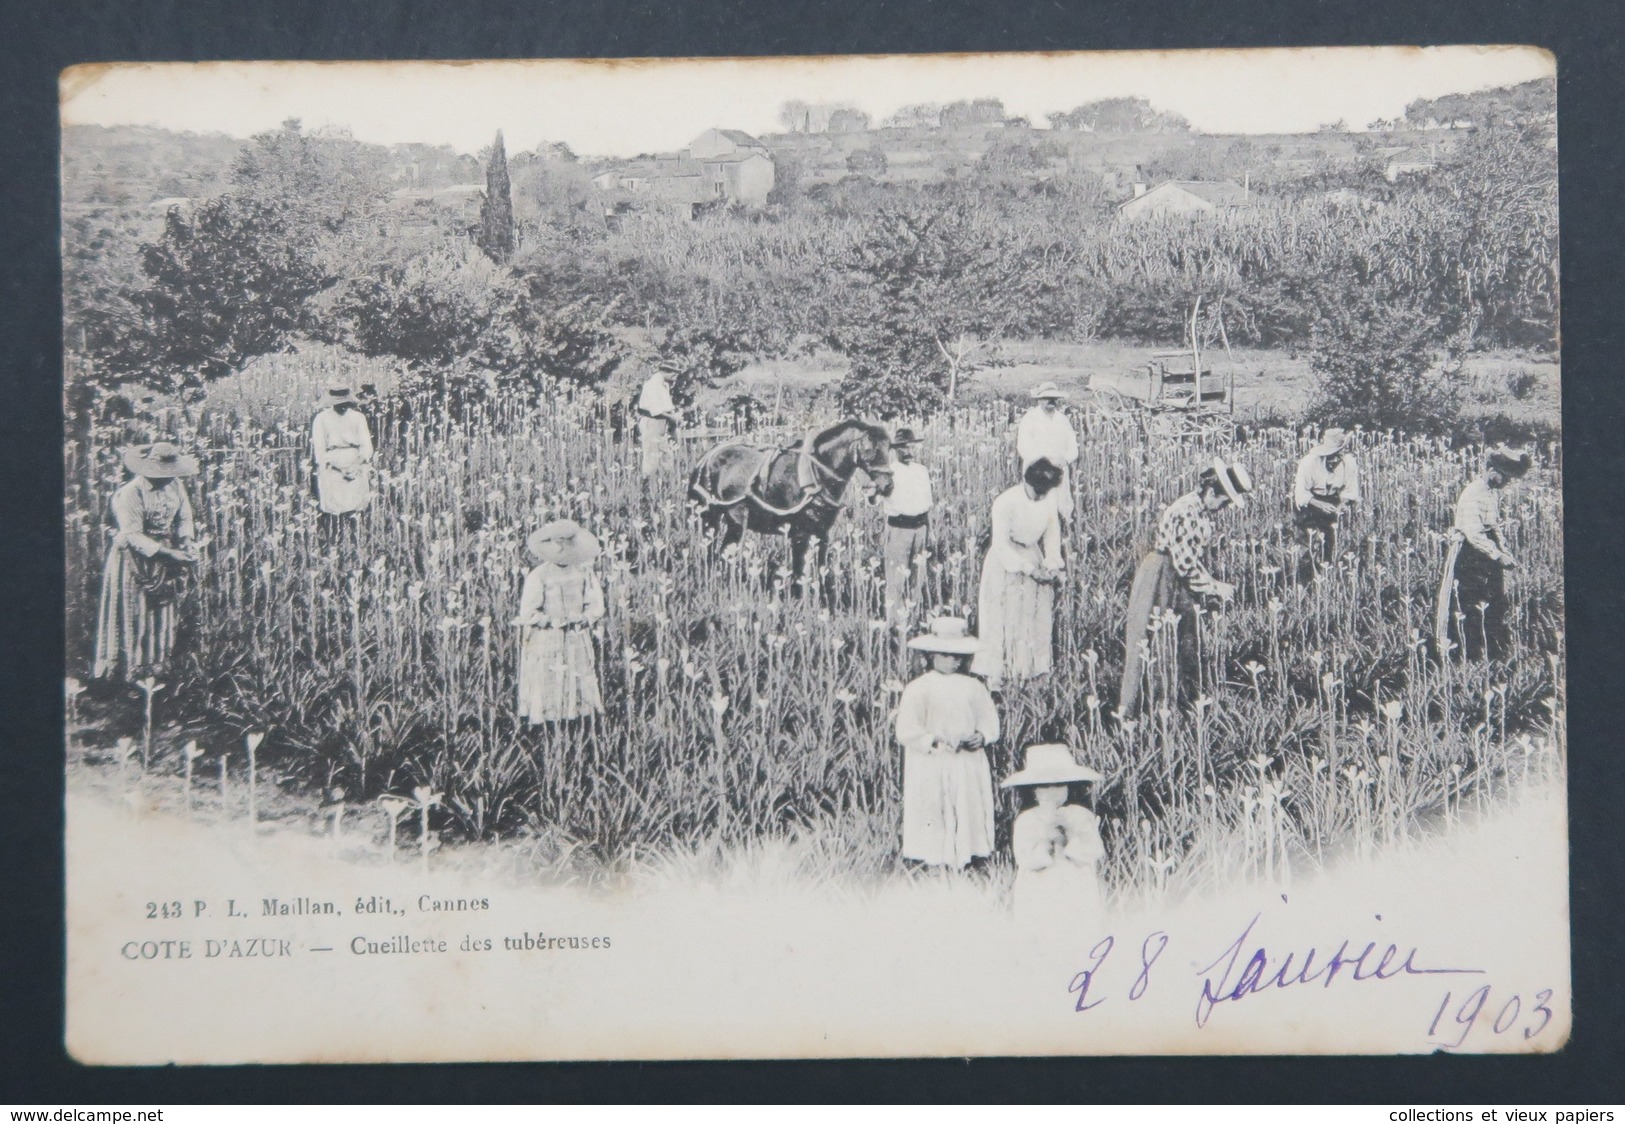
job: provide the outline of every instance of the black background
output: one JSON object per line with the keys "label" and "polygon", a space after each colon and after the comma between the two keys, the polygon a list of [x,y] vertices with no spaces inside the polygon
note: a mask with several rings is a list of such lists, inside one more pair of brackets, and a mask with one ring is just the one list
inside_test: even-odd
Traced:
{"label": "black background", "polygon": [[[1625,992],[1621,746],[1625,487],[1620,311],[1622,86],[1621,11],[1619,3],[1448,3],[1435,0],[1288,0],[946,3],[840,0],[813,2],[524,3],[519,0],[422,0],[363,3],[310,0],[32,4],[0,5],[0,336],[6,352],[0,374],[0,1002],[0,1102],[40,1105],[339,1102],[650,1100],[1021,1100],[1453,1104],[1618,1102],[1625,1099]],[[1364,1059],[1012,1059],[816,1062],[92,1069],[74,1064],[62,1050],[62,571],[57,71],[76,62],[152,60],[691,56],[1457,43],[1536,44],[1558,55],[1561,192],[1574,1017],[1572,1042],[1557,1056]],[[1463,924],[1517,923],[1485,912]]]}

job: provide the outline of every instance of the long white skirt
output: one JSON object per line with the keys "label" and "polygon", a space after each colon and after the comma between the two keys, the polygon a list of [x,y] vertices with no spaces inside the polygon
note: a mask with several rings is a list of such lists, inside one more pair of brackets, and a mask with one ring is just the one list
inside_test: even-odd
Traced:
{"label": "long white skirt", "polygon": [[[371,497],[371,467],[360,461],[358,451],[352,449],[336,450],[328,463],[321,466],[317,476],[318,497],[320,510],[328,514],[344,514],[364,509],[369,505]],[[346,479],[346,473],[352,474],[354,479]]]}
{"label": "long white skirt", "polygon": [[984,564],[979,590],[977,630],[982,646],[973,659],[972,671],[988,680],[990,687],[998,688],[1005,679],[1029,679],[1049,672],[1052,667],[1054,584],[1041,582],[1027,575],[1008,572],[993,561],[991,552]]}
{"label": "long white skirt", "polygon": [[591,635],[586,629],[561,629],[532,626],[525,629],[520,658],[518,693],[519,715],[533,724],[571,719],[601,712],[603,708]]}
{"label": "long white skirt", "polygon": [[960,868],[976,857],[993,853],[993,796],[990,766],[985,751],[931,752],[904,749],[902,857],[925,863]]}

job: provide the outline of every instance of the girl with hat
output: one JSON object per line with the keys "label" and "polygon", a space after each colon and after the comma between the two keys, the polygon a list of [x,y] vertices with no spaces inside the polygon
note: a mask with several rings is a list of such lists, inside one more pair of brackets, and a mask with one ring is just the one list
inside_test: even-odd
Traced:
{"label": "girl with hat", "polygon": [[1321,559],[1328,564],[1337,558],[1337,534],[1340,515],[1346,509],[1353,509],[1361,499],[1357,464],[1348,451],[1349,440],[1346,431],[1340,428],[1332,428],[1325,431],[1320,441],[1299,463],[1295,477],[1293,495],[1293,512],[1295,526],[1310,537],[1313,549],[1317,535]]}
{"label": "girl with hat", "polygon": [[538,564],[524,578],[518,617],[512,622],[522,630],[518,688],[520,717],[534,724],[579,718],[603,711],[590,628],[606,614],[603,588],[591,565],[600,550],[597,539],[572,520],[562,519],[546,524],[527,538],[527,549]]}
{"label": "girl with hat", "polygon": [[993,852],[993,798],[991,774],[985,747],[999,738],[1000,722],[987,686],[967,673],[965,665],[979,647],[963,619],[942,617],[931,622],[929,633],[909,640],[908,648],[929,654],[930,669],[903,688],[894,731],[904,751],[902,856],[906,860],[958,869]]}
{"label": "girl with hat", "polygon": [[1141,680],[1151,670],[1144,654],[1154,609],[1175,614],[1178,687],[1181,702],[1193,696],[1197,685],[1196,606],[1200,601],[1226,603],[1234,596],[1234,586],[1213,577],[1201,558],[1214,533],[1213,515],[1229,507],[1242,508],[1253,484],[1244,466],[1217,458],[1200,475],[1197,489],[1174,500],[1163,511],[1152,551],[1145,555],[1134,576],[1128,605],[1124,663],[1119,700],[1119,714],[1130,717],[1140,701]]}
{"label": "girl with hat", "polygon": [[1048,673],[1052,666],[1054,596],[1064,565],[1060,550],[1061,532],[1056,497],[1064,474],[1054,463],[1040,458],[1026,469],[1023,482],[1002,493],[992,504],[990,541],[983,565],[978,594],[978,628],[982,643],[972,669],[987,679],[991,690],[1000,690],[1006,677],[1024,680]]}
{"label": "girl with hat", "polygon": [[371,465],[374,455],[374,448],[367,420],[349,387],[333,387],[327,393],[326,405],[312,422],[311,447],[316,473],[317,496],[321,512],[332,516],[345,515],[367,508],[371,497]]}
{"label": "girl with hat", "polygon": [[110,509],[117,529],[104,569],[99,609],[97,645],[93,673],[96,677],[119,676],[131,681],[166,670],[173,651],[180,598],[188,575],[198,560],[189,545],[195,536],[195,522],[190,502],[180,479],[198,473],[198,460],[182,454],[174,444],[162,442],[126,449],[123,464],[135,477],[116,491]]}
{"label": "girl with hat", "polygon": [[1076,930],[1101,916],[1103,906],[1096,868],[1105,855],[1097,817],[1085,807],[1068,802],[1069,786],[1103,780],[1099,772],[1076,763],[1068,745],[1053,743],[1028,747],[1023,769],[1000,782],[1003,788],[1019,788],[1031,793],[1031,804],[1017,816],[1012,829],[1012,848],[1017,872],[1013,896],[1015,915],[1025,925],[1056,926],[1060,935],[1082,936]]}
{"label": "girl with hat", "polygon": [[1467,659],[1503,659],[1511,641],[1506,620],[1505,572],[1514,565],[1514,558],[1504,547],[1499,527],[1499,495],[1511,482],[1524,476],[1533,464],[1529,453],[1501,447],[1488,452],[1485,471],[1467,484],[1458,498],[1443,573],[1436,601],[1435,636],[1441,656],[1457,643]]}
{"label": "girl with hat", "polygon": [[1071,518],[1074,508],[1069,469],[1080,455],[1076,433],[1060,405],[1067,396],[1053,381],[1044,381],[1030,392],[1036,404],[1023,415],[1018,425],[1016,445],[1023,473],[1039,459],[1047,460],[1062,471],[1062,479],[1057,488],[1056,497],[1059,516],[1063,521]]}

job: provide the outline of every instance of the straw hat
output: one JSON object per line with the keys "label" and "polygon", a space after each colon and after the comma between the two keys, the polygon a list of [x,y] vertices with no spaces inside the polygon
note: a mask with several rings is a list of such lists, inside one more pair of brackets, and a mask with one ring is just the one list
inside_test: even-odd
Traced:
{"label": "straw hat", "polygon": [[326,393],[326,404],[331,406],[346,402],[357,402],[355,395],[348,386],[329,387]]}
{"label": "straw hat", "polygon": [[550,522],[532,533],[527,539],[527,549],[537,559],[561,565],[574,565],[584,563],[596,557],[600,548],[598,540],[573,520],[563,519]]}
{"label": "straw hat", "polygon": [[1253,490],[1253,483],[1245,467],[1238,462],[1227,464],[1221,457],[1214,457],[1211,467],[1219,483],[1236,508],[1240,509],[1245,507],[1244,496]]}
{"label": "straw hat", "polygon": [[1487,455],[1487,467],[1498,471],[1510,478],[1521,478],[1532,468],[1532,455],[1526,450],[1515,450],[1505,446],[1500,446],[1489,451]]}
{"label": "straw hat", "polygon": [[1043,381],[1031,390],[1031,397],[1038,400],[1051,399],[1061,400],[1069,397],[1067,393],[1059,389],[1056,383],[1052,381]]}
{"label": "straw hat", "polygon": [[155,479],[191,476],[200,471],[197,458],[182,454],[176,445],[166,441],[160,441],[149,445],[128,447],[123,454],[123,463],[128,470],[139,476]]}
{"label": "straw hat", "polygon": [[1001,781],[1001,787],[1040,785],[1062,785],[1087,781],[1096,782],[1103,780],[1102,774],[1088,767],[1076,763],[1068,746],[1060,743],[1047,743],[1030,746],[1026,749],[1024,768]]}
{"label": "straw hat", "polygon": [[1326,430],[1323,434],[1319,443],[1311,451],[1312,455],[1322,458],[1340,454],[1346,450],[1348,443],[1348,437],[1345,429],[1335,427]]}
{"label": "straw hat", "polygon": [[923,443],[923,438],[917,436],[911,428],[901,427],[897,431],[891,443],[893,448]]}
{"label": "straw hat", "polygon": [[973,655],[980,649],[980,641],[968,633],[968,623],[964,618],[948,617],[938,617],[930,622],[928,633],[908,640],[907,647],[917,651],[958,655]]}

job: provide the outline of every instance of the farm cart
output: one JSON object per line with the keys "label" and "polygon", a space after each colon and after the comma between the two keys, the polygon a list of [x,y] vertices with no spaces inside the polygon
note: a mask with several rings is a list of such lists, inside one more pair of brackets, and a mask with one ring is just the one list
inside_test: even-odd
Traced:
{"label": "farm cart", "polygon": [[1120,436],[1138,430],[1149,438],[1203,439],[1218,438],[1228,442],[1234,435],[1234,363],[1230,362],[1224,375],[1204,366],[1203,337],[1210,343],[1215,335],[1223,342],[1228,357],[1229,349],[1221,318],[1215,315],[1203,326],[1199,318],[1202,301],[1198,299],[1187,324],[1188,346],[1178,350],[1154,351],[1137,374],[1143,372],[1145,392],[1142,398],[1125,393],[1121,385],[1096,381],[1091,384],[1093,398],[1085,407],[1085,423],[1091,432]]}

